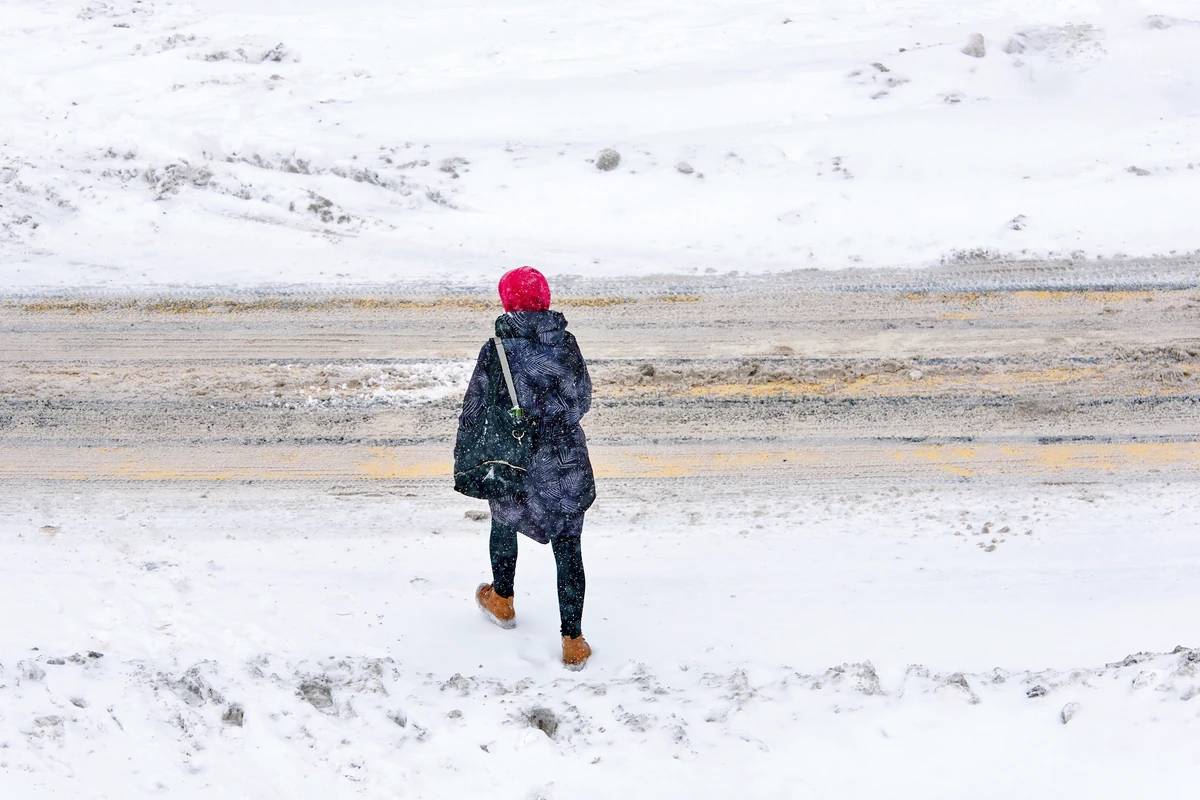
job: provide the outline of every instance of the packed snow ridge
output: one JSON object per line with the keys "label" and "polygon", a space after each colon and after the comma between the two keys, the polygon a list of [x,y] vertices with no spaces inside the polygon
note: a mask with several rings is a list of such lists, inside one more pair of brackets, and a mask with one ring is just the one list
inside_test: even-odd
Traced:
{"label": "packed snow ridge", "polygon": [[1196,96],[1200,16],[1189,2],[1052,4],[945,1],[876,4],[761,2],[460,3],[321,2],[114,0],[68,3],[10,0],[0,24],[0,252],[9,291],[46,287],[380,282],[415,278],[475,281],[515,263],[534,262],[551,274],[622,275],[656,272],[751,272],[1059,256],[1096,259],[1191,253],[1198,247],[1190,207],[1200,185]]}
{"label": "packed snow ridge", "polygon": [[1134,708],[1182,722],[1192,715],[1186,702],[1200,693],[1200,649],[1179,647],[1170,653],[1139,653],[1106,665],[1062,672],[1054,670],[935,673],[916,664],[892,681],[882,681],[870,662],[842,664],[815,676],[783,669],[713,673],[683,665],[665,675],[633,662],[604,682],[566,676],[549,681],[413,673],[391,658],[331,657],[321,662],[294,662],[264,654],[238,666],[206,661],[180,668],[135,660],[122,662],[95,651],[65,655],[38,654],[0,672],[0,700],[7,713],[3,770],[43,788],[102,769],[104,760],[144,765],[123,777],[154,793],[180,787],[227,786],[231,775],[251,769],[265,748],[282,774],[314,770],[317,780],[359,783],[374,796],[412,772],[421,774],[443,759],[457,761],[454,771],[504,773],[504,761],[530,763],[517,753],[535,744],[562,758],[600,760],[606,754],[643,748],[686,762],[719,760],[731,748],[796,751],[799,719],[828,725],[839,714],[870,718],[887,735],[888,716],[931,714],[958,718],[968,706],[997,703],[1005,717],[1052,729],[1096,708],[1103,719]]}

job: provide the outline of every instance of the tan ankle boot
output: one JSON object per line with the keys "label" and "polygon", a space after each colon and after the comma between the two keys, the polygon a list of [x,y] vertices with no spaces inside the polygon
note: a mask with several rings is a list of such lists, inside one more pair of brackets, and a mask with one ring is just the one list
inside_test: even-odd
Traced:
{"label": "tan ankle boot", "polygon": [[588,659],[592,653],[591,648],[581,634],[580,636],[573,638],[564,636],[562,640],[563,644],[563,653],[562,657],[564,666],[570,671],[580,671],[585,667]]}
{"label": "tan ankle boot", "polygon": [[476,594],[477,605],[487,618],[502,628],[511,629],[515,627],[515,614],[513,598],[504,598],[497,595],[492,584],[483,584],[478,587]]}

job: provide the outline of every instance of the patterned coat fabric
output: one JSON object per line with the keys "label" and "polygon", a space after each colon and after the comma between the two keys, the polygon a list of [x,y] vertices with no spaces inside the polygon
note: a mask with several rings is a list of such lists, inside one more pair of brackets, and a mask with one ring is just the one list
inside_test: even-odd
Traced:
{"label": "patterned coat fabric", "polygon": [[[592,383],[574,336],[566,330],[567,321],[561,313],[553,311],[510,312],[496,319],[496,335],[503,339],[520,405],[531,424],[533,439],[524,494],[490,501],[493,518],[542,543],[561,536],[580,536],[584,514],[595,499],[595,484],[585,436],[579,422],[591,407]],[[470,430],[487,403],[491,380],[500,381],[496,402],[511,406],[494,347],[490,341],[483,346],[467,390],[460,419],[459,436]]]}

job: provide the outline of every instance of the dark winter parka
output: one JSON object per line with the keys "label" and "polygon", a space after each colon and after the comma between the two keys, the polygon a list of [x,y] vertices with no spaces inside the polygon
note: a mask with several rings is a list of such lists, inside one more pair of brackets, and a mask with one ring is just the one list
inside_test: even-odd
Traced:
{"label": "dark winter parka", "polygon": [[[543,543],[559,536],[580,535],[583,514],[595,500],[595,482],[581,420],[591,406],[592,385],[583,357],[562,313],[553,311],[523,311],[504,314],[497,319],[495,329],[504,344],[521,408],[530,421],[533,438],[524,495],[490,501],[494,518]],[[492,342],[483,345],[465,396],[458,432],[460,439],[469,432],[488,401],[491,380],[499,381],[496,403],[511,405]]]}

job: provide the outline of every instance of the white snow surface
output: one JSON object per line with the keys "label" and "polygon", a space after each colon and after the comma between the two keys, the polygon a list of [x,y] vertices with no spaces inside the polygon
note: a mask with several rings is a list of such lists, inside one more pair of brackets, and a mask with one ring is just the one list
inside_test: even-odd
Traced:
{"label": "white snow surface", "polygon": [[[806,487],[802,491],[636,482],[605,485],[584,531],[589,593],[583,627],[596,653],[583,673],[566,673],[556,661],[558,637],[550,551],[523,540],[517,580],[518,628],[507,632],[485,622],[472,601],[473,587],[487,576],[487,524],[463,516],[482,505],[431,486],[332,492],[281,487],[38,487],[0,495],[0,789],[2,797],[456,798],[767,797],[959,798],[1175,796],[1200,773],[1200,648],[1192,611],[1200,605],[1200,498],[1192,484],[1037,486],[944,485],[925,489]],[[543,707],[559,720],[553,738],[528,725],[529,714]]]}
{"label": "white snow surface", "polygon": [[[552,275],[612,276],[883,266],[1072,254],[1087,258],[1184,254],[1200,247],[1194,222],[1199,191],[1200,11],[1192,0],[894,0],[766,0],[451,1],[318,0],[5,0],[0,15],[0,260],[5,290],[384,283],[405,280],[489,283],[500,269],[530,262]],[[621,153],[618,168],[601,172],[593,161],[607,147]]]}

